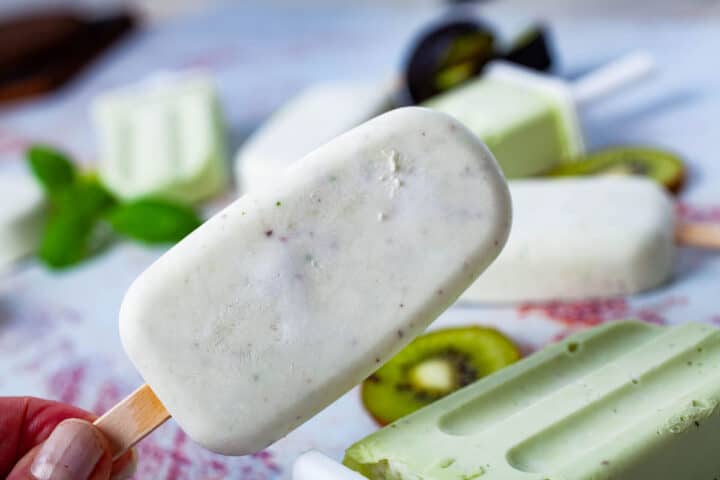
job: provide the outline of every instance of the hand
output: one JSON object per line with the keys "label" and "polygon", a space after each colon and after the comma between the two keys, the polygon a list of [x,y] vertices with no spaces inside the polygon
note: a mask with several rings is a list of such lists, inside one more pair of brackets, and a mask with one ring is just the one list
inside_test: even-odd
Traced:
{"label": "hand", "polygon": [[9,480],[104,480],[130,477],[134,469],[135,455],[131,450],[113,463],[107,440],[91,422],[96,418],[90,413],[66,404],[29,397],[0,397],[0,477]]}

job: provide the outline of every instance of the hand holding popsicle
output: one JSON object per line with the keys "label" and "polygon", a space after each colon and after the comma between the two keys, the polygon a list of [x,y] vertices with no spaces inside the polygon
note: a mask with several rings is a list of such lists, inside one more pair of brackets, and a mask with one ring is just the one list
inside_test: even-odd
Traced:
{"label": "hand holding popsicle", "polygon": [[10,480],[71,478],[75,480],[97,480],[129,478],[134,469],[135,454],[128,453],[112,461],[108,443],[99,430],[90,423],[94,417],[91,413],[66,404],[32,397],[5,397],[0,399],[0,477]]}
{"label": "hand holding popsicle", "polygon": [[420,108],[404,108],[384,114],[335,139],[297,162],[272,186],[249,193],[209,220],[145,271],[130,288],[121,307],[120,328],[125,350],[151,388],[145,385],[96,423],[112,439],[117,455],[172,415],[190,436],[205,447],[224,454],[241,455],[261,450],[296,427],[361,381],[437,317],[493,261],[505,243],[510,224],[510,202],[507,186],[493,157],[483,144],[451,116]]}

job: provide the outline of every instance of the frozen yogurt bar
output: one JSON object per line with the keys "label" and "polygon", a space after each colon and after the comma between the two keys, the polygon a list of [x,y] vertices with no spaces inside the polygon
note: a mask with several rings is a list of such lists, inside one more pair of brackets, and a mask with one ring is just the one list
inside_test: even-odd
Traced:
{"label": "frozen yogurt bar", "polygon": [[463,295],[463,300],[481,302],[546,301],[556,299],[577,299],[626,295],[658,287],[672,276],[675,254],[675,215],[673,202],[668,193],[653,180],[631,176],[602,176],[598,177],[551,179],[527,179],[510,181],[514,215],[512,231],[507,245],[497,260]]}
{"label": "frozen yogurt bar", "polygon": [[388,112],[334,139],[293,164],[273,183],[249,192],[190,234],[138,277],[125,296],[120,313],[120,334],[127,354],[161,402],[193,440],[216,452],[237,455],[255,453],[283,436],[357,384],[422,331],[461,294],[496,257],[504,245],[510,225],[510,201],[507,185],[494,159],[485,146],[453,117],[427,109],[413,107]]}

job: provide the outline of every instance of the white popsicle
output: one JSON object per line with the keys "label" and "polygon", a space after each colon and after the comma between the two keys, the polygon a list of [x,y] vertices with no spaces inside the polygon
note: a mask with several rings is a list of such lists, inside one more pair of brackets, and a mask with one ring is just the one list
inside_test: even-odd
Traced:
{"label": "white popsicle", "polygon": [[385,111],[390,107],[393,91],[391,82],[372,82],[368,83],[325,83],[312,86],[304,90],[271,116],[242,146],[236,155],[235,168],[237,183],[243,192],[274,182],[281,171],[313,150],[339,135]]}
{"label": "white popsicle", "polygon": [[555,299],[577,299],[631,294],[661,285],[672,275],[674,254],[674,209],[669,195],[653,181],[638,177],[611,176],[580,179],[532,179],[511,181],[510,185],[514,215],[512,231],[507,245],[497,260],[463,295],[462,300],[486,302],[541,301]]}
{"label": "white popsicle", "polygon": [[404,108],[384,114],[339,137],[292,165],[272,186],[250,192],[215,216],[158,260],[136,280],[127,293],[120,314],[121,339],[129,357],[168,410],[192,438],[209,449],[226,454],[242,455],[260,450],[295,428],[369,375],[447,308],[497,255],[504,244],[510,225],[510,200],[505,181],[492,155],[476,137],[448,115],[421,108]]}

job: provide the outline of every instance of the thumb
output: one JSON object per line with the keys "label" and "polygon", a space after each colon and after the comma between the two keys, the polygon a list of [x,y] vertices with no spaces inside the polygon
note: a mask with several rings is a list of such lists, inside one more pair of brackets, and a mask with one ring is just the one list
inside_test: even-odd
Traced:
{"label": "thumb", "polygon": [[99,430],[88,421],[77,419],[68,419],[58,425],[44,442],[31,450],[17,463],[9,475],[8,480],[106,480],[110,478],[112,467],[112,461],[108,443]]}

